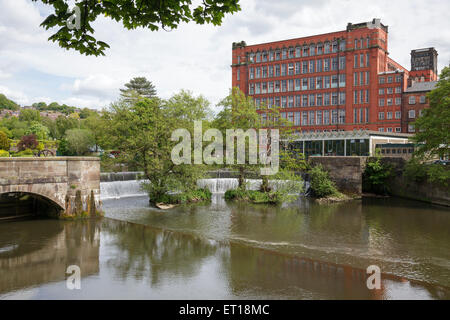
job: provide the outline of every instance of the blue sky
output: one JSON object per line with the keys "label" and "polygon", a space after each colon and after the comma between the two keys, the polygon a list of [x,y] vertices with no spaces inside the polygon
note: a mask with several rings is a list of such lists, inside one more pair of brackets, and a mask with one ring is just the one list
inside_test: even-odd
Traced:
{"label": "blue sky", "polygon": [[443,0],[420,1],[414,0],[379,1],[355,0],[319,0],[313,1],[291,0],[241,0],[242,11],[226,17],[222,26],[218,27],[189,24],[170,32],[163,31],[157,32],[142,29],[130,31],[122,29],[121,24],[103,18],[95,23],[96,35],[112,47],[106,51],[106,57],[86,57],[75,52],[62,49],[46,39],[56,30],[47,31],[39,26],[49,12],[48,7],[30,0],[0,0],[0,91],[24,106],[39,101],[56,101],[82,107],[99,108],[106,107],[119,97],[119,88],[134,76],[145,76],[154,83],[161,97],[167,98],[182,89],[190,90],[196,95],[203,94],[214,105],[226,96],[231,85],[231,42],[244,40],[250,44],[300,37],[345,29],[348,22],[364,22],[376,17],[389,27],[389,49],[391,57],[406,67],[410,67],[410,49],[435,46],[438,51],[439,70],[450,61],[450,29],[447,22],[450,2]]}

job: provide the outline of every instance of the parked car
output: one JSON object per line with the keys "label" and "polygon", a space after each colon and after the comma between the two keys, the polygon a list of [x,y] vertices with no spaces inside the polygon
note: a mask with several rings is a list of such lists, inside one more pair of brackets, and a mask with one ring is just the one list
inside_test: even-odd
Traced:
{"label": "parked car", "polygon": [[449,165],[450,165],[450,160],[437,160],[432,163],[434,164]]}

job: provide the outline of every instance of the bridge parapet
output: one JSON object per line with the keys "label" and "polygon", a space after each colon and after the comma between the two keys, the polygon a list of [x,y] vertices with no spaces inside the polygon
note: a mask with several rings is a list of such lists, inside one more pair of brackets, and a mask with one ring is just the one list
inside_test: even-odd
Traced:
{"label": "bridge parapet", "polygon": [[61,211],[71,215],[75,209],[79,210],[75,200],[78,191],[81,197],[82,211],[88,211],[89,205],[89,197],[93,194],[96,208],[101,208],[100,197],[100,159],[96,157],[54,157],[42,158],[29,157],[25,158],[0,158],[0,194],[4,193],[19,192],[41,195],[55,203],[60,207]]}

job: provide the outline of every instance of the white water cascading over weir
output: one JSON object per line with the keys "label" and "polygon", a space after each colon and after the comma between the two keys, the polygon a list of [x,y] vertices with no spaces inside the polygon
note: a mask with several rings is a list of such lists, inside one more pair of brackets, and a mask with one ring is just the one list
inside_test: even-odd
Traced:
{"label": "white water cascading over weir", "polygon": [[[139,180],[139,173],[122,172],[124,173],[102,173],[100,186],[101,192],[101,200],[116,199],[127,197],[147,196],[146,192],[141,189],[141,183],[146,180]],[[209,179],[199,179],[197,182],[198,187],[208,189],[215,194],[222,194],[231,189],[236,189],[238,186],[238,178],[211,178]],[[262,182],[262,179],[246,179],[248,190],[258,190]],[[269,181],[269,186],[276,190],[276,185],[283,182]],[[309,188],[309,182],[305,180],[305,193],[306,195]]]}

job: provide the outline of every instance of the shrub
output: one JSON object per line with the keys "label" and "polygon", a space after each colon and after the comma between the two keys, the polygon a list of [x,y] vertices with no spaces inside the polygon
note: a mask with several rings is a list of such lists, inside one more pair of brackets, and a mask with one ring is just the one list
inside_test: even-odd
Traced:
{"label": "shrub", "polygon": [[277,191],[265,192],[257,190],[248,190],[241,188],[233,189],[226,191],[224,196],[227,201],[246,201],[254,203],[262,203],[279,204],[284,202],[285,198],[282,193]]}
{"label": "shrub", "polygon": [[409,161],[406,164],[403,172],[404,176],[413,181],[418,182],[422,182],[426,180],[427,178],[427,173],[426,166],[420,162],[417,158],[414,158]]}
{"label": "shrub", "polygon": [[38,142],[35,134],[30,134],[28,135],[23,136],[17,145],[19,151],[22,151],[28,149],[34,149],[38,146]]}
{"label": "shrub", "polygon": [[416,158],[412,158],[406,165],[403,172],[403,175],[408,178],[408,179],[418,183],[427,181],[432,183],[436,183],[446,187],[448,187],[450,183],[450,167],[438,164],[428,164],[422,163]]}
{"label": "shrub", "polygon": [[14,157],[32,157],[33,155],[33,151],[30,149],[25,149],[25,150],[18,152],[15,154],[14,153]]}
{"label": "shrub", "polygon": [[381,157],[377,157],[374,159],[370,159],[367,163],[365,170],[363,174],[363,185],[365,190],[380,194],[387,194],[388,190],[386,184],[387,180],[392,176],[392,166],[388,164],[382,162]]}
{"label": "shrub", "polygon": [[9,155],[10,155],[8,151],[4,150],[0,150],[0,157],[9,157]]}
{"label": "shrub", "polygon": [[335,196],[339,194],[334,182],[329,178],[328,172],[323,169],[321,165],[317,165],[310,170],[310,187],[313,195],[320,198],[330,196]]}
{"label": "shrub", "polygon": [[2,131],[0,131],[0,149],[8,151],[10,148],[10,141],[6,133]]}

